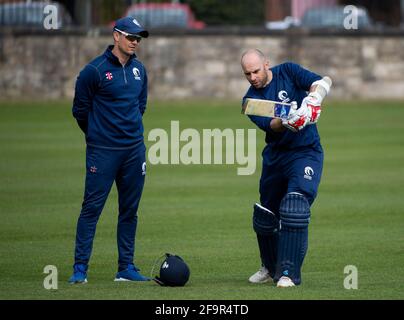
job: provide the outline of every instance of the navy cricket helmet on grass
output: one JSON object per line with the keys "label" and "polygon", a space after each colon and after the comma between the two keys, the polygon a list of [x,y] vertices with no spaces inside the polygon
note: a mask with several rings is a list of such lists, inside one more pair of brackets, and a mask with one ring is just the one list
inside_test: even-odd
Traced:
{"label": "navy cricket helmet on grass", "polygon": [[190,275],[190,270],[188,266],[180,256],[167,253],[158,260],[164,259],[161,264],[158,276],[153,277],[153,280],[162,286],[169,286],[173,287],[180,286],[184,286],[189,279]]}

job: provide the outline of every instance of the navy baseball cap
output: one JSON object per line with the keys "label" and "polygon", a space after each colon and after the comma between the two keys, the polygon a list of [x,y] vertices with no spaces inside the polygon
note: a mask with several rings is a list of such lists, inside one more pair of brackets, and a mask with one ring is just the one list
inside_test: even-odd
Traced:
{"label": "navy baseball cap", "polygon": [[144,38],[146,38],[149,36],[149,32],[143,28],[140,24],[135,18],[129,16],[116,20],[114,28],[114,30],[121,31],[128,33],[130,35],[139,35]]}

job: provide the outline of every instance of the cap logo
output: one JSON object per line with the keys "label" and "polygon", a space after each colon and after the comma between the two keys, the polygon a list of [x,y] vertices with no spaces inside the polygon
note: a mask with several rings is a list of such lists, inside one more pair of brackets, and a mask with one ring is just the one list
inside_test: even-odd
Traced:
{"label": "cap logo", "polygon": [[133,19],[132,22],[138,26],[141,27],[141,26],[137,20],[135,19]]}

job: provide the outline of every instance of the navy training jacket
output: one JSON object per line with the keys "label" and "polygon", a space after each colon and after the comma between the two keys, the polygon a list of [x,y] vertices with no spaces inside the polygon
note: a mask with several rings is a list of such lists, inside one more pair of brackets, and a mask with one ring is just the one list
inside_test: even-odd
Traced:
{"label": "navy training jacket", "polygon": [[113,47],[111,44],[102,55],[96,58],[86,65],[77,78],[73,103],[72,113],[86,137],[86,143],[90,146],[108,149],[128,149],[135,146],[139,141],[143,140],[143,129],[142,117],[146,109],[147,97],[147,76],[145,68],[141,62],[137,60],[135,55],[131,56],[127,63],[123,66],[112,52]]}

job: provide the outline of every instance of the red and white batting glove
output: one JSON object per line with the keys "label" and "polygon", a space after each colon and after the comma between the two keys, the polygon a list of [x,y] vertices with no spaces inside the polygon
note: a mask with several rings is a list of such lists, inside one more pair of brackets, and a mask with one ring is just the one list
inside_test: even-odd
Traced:
{"label": "red and white batting glove", "polygon": [[319,100],[315,94],[310,93],[307,97],[303,99],[301,107],[306,107],[308,110],[309,117],[309,121],[308,123],[309,125],[317,123],[319,119],[321,112],[321,105],[319,101]]}
{"label": "red and white batting glove", "polygon": [[297,109],[297,104],[294,102],[292,102],[291,110],[290,111],[287,119],[284,119],[282,122],[283,126],[294,132],[297,132],[301,130],[309,123],[310,119],[310,112],[308,107],[307,104],[303,105],[303,103],[299,109]]}

